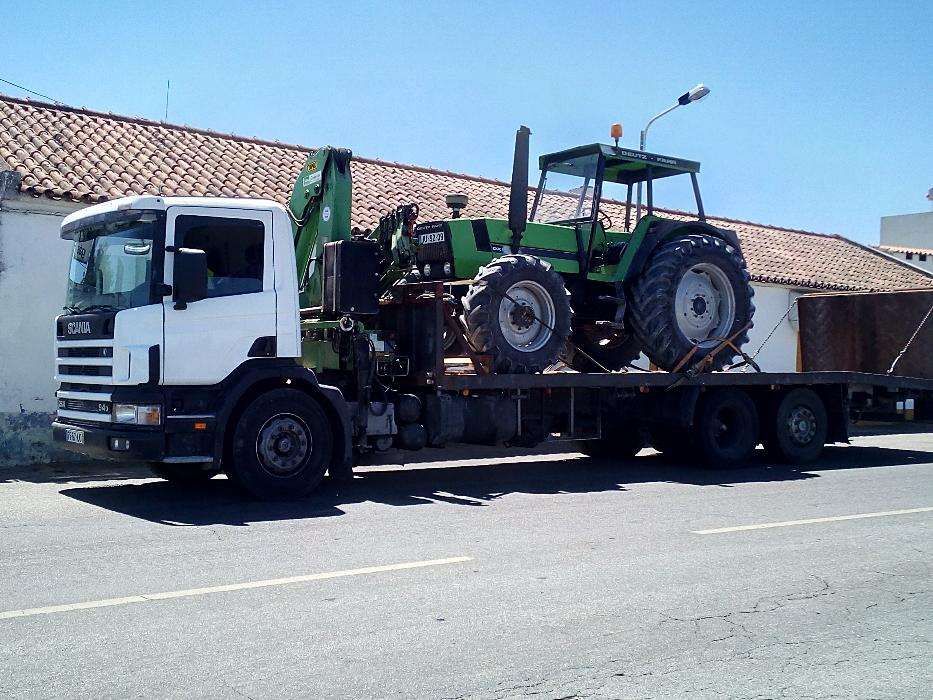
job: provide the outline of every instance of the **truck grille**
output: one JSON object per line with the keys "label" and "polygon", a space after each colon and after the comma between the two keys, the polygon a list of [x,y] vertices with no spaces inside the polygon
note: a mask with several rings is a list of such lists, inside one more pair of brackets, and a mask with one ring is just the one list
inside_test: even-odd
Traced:
{"label": "truck grille", "polygon": [[56,394],[58,419],[68,422],[111,422],[111,396],[113,381],[113,344],[109,339],[71,340],[57,337],[55,350],[56,358],[56,380],[61,384]]}

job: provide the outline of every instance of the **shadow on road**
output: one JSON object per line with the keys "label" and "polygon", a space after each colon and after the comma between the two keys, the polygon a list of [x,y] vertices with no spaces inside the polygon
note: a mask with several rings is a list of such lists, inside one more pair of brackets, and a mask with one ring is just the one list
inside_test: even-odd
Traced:
{"label": "shadow on road", "polygon": [[[540,453],[518,457],[512,451],[508,462],[498,457],[477,460],[479,450],[462,450],[460,462],[429,462],[430,450],[420,453],[425,460],[421,466],[366,466],[349,482],[326,481],[313,497],[298,501],[266,503],[248,501],[228,480],[219,477],[198,486],[182,486],[162,481],[62,489],[62,493],[77,500],[120,513],[168,525],[245,525],[252,522],[338,516],[344,513],[342,507],[356,503],[371,502],[400,506],[445,503],[477,508],[508,494],[570,494],[624,491],[632,484],[665,482],[728,488],[737,484],[799,480],[819,478],[815,471],[904,465],[930,462],[933,458],[929,452],[873,447],[828,447],[820,461],[803,468],[757,461],[744,468],[726,471],[701,469],[694,466],[670,461],[650,450],[625,463],[558,454],[543,458]],[[451,459],[450,453],[437,451],[435,459]]]}

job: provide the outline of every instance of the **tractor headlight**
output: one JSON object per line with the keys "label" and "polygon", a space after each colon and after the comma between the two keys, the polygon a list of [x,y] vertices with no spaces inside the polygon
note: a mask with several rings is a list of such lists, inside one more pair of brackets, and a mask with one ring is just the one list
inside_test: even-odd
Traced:
{"label": "tractor headlight", "polygon": [[446,276],[448,276],[452,274],[452,266],[450,262],[446,262],[443,266],[443,271]]}
{"label": "tractor headlight", "polygon": [[431,265],[429,264],[425,264],[423,268],[424,274],[426,277],[430,276],[431,272]]}
{"label": "tractor headlight", "polygon": [[161,422],[161,406],[157,404],[144,405],[126,404],[119,404],[115,403],[113,406],[113,419],[115,423],[125,424],[146,425],[159,425]]}

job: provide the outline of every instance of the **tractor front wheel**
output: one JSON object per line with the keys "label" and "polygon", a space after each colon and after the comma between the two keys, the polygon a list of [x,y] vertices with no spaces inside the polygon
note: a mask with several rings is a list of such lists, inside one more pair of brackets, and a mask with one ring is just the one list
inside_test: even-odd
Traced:
{"label": "tractor front wheel", "polygon": [[561,276],[553,270],[550,264],[536,257],[523,254],[514,254],[497,258],[482,268],[462,301],[464,319],[470,343],[477,352],[493,356],[493,371],[500,373],[529,373],[540,372],[557,361],[565,347],[573,316],[568,293]]}
{"label": "tractor front wheel", "polygon": [[[739,348],[747,342],[754,310],[752,299],[754,294],[744,259],[739,251],[722,239],[704,234],[689,234],[662,245],[655,251],[631,289],[630,321],[643,351],[653,363],[663,370],[670,371],[691,351],[695,350],[687,366],[692,365],[706,357],[726,339],[738,334],[731,342]],[[711,358],[711,369],[719,370],[734,359],[736,353],[727,347]]]}

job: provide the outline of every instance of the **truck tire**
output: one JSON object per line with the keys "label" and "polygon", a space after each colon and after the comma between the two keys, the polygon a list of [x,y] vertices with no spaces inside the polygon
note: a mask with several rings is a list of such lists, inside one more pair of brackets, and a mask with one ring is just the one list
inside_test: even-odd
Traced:
{"label": "truck tire", "polygon": [[828,435],[828,418],[825,406],[821,398],[812,389],[798,388],[787,393],[779,403],[764,429],[764,445],[769,457],[784,463],[804,464],[814,461],[821,453]]}
{"label": "truck tire", "polygon": [[210,463],[204,464],[193,463],[183,464],[152,462],[147,465],[155,476],[170,482],[181,484],[194,484],[203,483],[209,480],[220,472],[212,468]]}
{"label": "truck tire", "polygon": [[582,440],[577,442],[577,447],[579,451],[594,459],[625,461],[632,459],[645,446],[640,430],[624,429],[613,429],[613,436],[592,440]]}
{"label": "truck tire", "polygon": [[557,361],[564,350],[571,327],[573,313],[570,305],[569,294],[560,275],[554,271],[549,263],[531,255],[517,254],[497,258],[481,269],[463,300],[464,319],[470,343],[478,353],[492,355],[493,371],[499,373],[527,373],[540,372]]}
{"label": "truck tire", "polygon": [[688,431],[675,428],[662,431],[658,430],[651,437],[651,446],[663,455],[666,459],[689,464],[697,461],[697,449],[694,441]]}
{"label": "truck tire", "polygon": [[693,438],[701,458],[707,467],[717,469],[730,468],[742,465],[751,457],[758,443],[759,421],[757,409],[751,398],[743,391],[735,389],[719,389],[708,392],[697,404],[694,422]]}
{"label": "truck tire", "polygon": [[[565,364],[578,372],[585,373],[601,372],[604,368],[610,371],[616,371],[625,367],[641,354],[640,343],[633,337],[622,335],[608,335],[580,329],[574,332],[562,357]],[[592,360],[600,364],[595,364]]]}
{"label": "truck tire", "polygon": [[[645,268],[631,286],[630,322],[644,352],[654,364],[663,370],[670,371],[697,345],[697,350],[689,361],[691,365],[704,358],[724,339],[730,337],[752,321],[754,310],[752,299],[754,294],[745,262],[739,251],[722,239],[703,234],[690,234],[663,244],[653,253]],[[732,362],[736,353],[726,347],[712,359],[712,369],[717,370]],[[747,330],[732,341],[740,349],[748,340]]]}
{"label": "truck tire", "polygon": [[312,397],[295,389],[277,389],[258,396],[247,406],[237,421],[232,439],[231,460],[227,468],[229,477],[256,498],[266,500],[306,497],[317,487],[323,478],[331,459],[333,447],[333,437],[330,423],[319,403]]}

